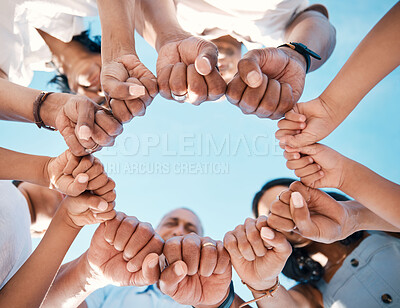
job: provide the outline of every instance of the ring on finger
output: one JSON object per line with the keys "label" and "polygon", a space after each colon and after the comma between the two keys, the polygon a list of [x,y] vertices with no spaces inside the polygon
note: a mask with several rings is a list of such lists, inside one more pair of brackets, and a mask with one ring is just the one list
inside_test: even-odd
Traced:
{"label": "ring on finger", "polygon": [[187,98],[187,93],[186,93],[182,95],[178,95],[171,92],[171,96],[172,96],[174,100],[181,102],[185,101]]}
{"label": "ring on finger", "polygon": [[214,243],[210,242],[207,242],[202,245],[203,248],[209,246],[217,247],[216,246]]}
{"label": "ring on finger", "polygon": [[85,149],[86,153],[90,154],[94,152],[99,148],[99,144],[96,143],[93,147],[89,149]]}

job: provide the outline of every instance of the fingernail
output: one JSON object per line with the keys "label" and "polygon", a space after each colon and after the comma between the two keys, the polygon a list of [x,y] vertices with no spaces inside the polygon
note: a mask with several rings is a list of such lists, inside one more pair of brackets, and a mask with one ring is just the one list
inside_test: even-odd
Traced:
{"label": "fingernail", "polygon": [[260,84],[261,78],[261,77],[256,71],[252,71],[248,73],[247,78],[249,85],[256,87],[256,86]]}
{"label": "fingernail", "polygon": [[89,179],[89,176],[88,175],[83,173],[84,174],[78,174],[76,178],[78,182],[84,184],[82,183],[86,183]]}
{"label": "fingernail", "polygon": [[78,134],[80,139],[85,140],[89,140],[89,139],[91,136],[91,131],[89,127],[85,125],[82,125],[79,129]]}
{"label": "fingernail", "polygon": [[130,263],[127,263],[127,270],[130,272],[135,272],[137,271],[136,266],[135,267],[132,263],[128,262]]}
{"label": "fingernail", "polygon": [[305,122],[306,120],[306,116],[302,115],[299,117],[299,119],[301,122]]}
{"label": "fingernail", "polygon": [[302,195],[298,192],[293,192],[291,195],[292,201],[293,199],[293,204],[295,208],[302,208],[303,206],[303,200]]}
{"label": "fingernail", "polygon": [[108,207],[108,203],[105,201],[103,200],[99,203],[98,208],[100,211],[105,211]]}
{"label": "fingernail", "polygon": [[270,239],[270,240],[274,239],[275,235],[275,234],[271,229],[266,227],[262,227],[261,230],[261,235],[263,238]]}
{"label": "fingernail", "polygon": [[154,257],[154,258],[150,260],[148,264],[150,268],[154,268],[159,264],[159,260],[158,257]]}
{"label": "fingernail", "polygon": [[129,86],[129,93],[131,96],[135,96],[137,97],[145,95],[145,88],[146,87],[135,84],[132,84],[134,85]]}
{"label": "fingernail", "polygon": [[179,263],[175,265],[174,270],[175,274],[178,276],[180,276],[184,274],[185,272],[185,271],[182,264],[180,263]]}
{"label": "fingernail", "polygon": [[200,73],[203,74],[208,74],[211,70],[211,64],[208,58],[204,56],[198,61],[196,61],[195,66],[196,70]]}

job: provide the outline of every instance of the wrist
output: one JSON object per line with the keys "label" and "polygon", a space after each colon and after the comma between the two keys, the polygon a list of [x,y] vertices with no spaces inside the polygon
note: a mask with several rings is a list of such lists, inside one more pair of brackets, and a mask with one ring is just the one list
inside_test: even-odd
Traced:
{"label": "wrist", "polygon": [[63,93],[52,93],[52,94],[48,96],[46,100],[42,103],[40,110],[40,116],[46,126],[56,127],[56,119],[57,115],[61,109],[71,96],[71,94]]}
{"label": "wrist", "polygon": [[230,307],[232,302],[233,302],[235,295],[233,286],[233,282],[231,281],[225,295],[224,296],[219,302],[213,305],[197,305],[192,307],[199,308],[219,308],[217,307],[225,308]]}
{"label": "wrist", "polygon": [[78,277],[77,281],[78,281],[81,288],[85,293],[91,293],[109,284],[97,273],[95,271],[90,265],[88,257],[88,251],[84,252],[79,258],[79,264],[77,273]]}
{"label": "wrist", "polygon": [[360,223],[362,223],[362,220],[360,220],[359,213],[359,206],[358,202],[352,201],[345,201],[341,202],[338,202],[342,205],[346,212],[346,219],[343,225],[341,238],[339,240],[347,238],[347,237],[356,232],[360,230]]}
{"label": "wrist", "polygon": [[304,74],[306,74],[307,68],[307,63],[305,58],[303,55],[289,47],[283,46],[281,47],[279,47],[279,49],[286,53],[289,57],[293,59],[300,64],[304,71]]}
{"label": "wrist", "polygon": [[242,281],[250,290],[253,294],[253,295],[257,295],[264,294],[264,291],[269,289],[273,287],[276,283],[277,279],[277,277],[276,277],[272,279],[265,280],[259,283],[249,283]]}
{"label": "wrist", "polygon": [[356,162],[348,158],[343,156],[344,160],[342,167],[343,172],[342,179],[339,184],[336,188],[349,195],[349,191],[351,191],[353,186],[358,184],[357,183],[359,182],[359,178],[357,175],[357,171],[359,164]]}

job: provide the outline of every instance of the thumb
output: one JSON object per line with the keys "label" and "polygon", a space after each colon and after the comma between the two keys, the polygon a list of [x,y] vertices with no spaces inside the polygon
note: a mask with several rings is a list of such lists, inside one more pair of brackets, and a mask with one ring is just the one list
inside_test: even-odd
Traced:
{"label": "thumb", "polygon": [[308,133],[303,130],[300,134],[292,135],[286,135],[282,137],[281,137],[280,141],[283,145],[287,145],[293,148],[297,149],[305,147],[313,144],[317,141],[316,137]]}
{"label": "thumb", "polygon": [[84,140],[88,141],[93,134],[94,127],[95,107],[94,102],[87,99],[81,101],[77,101],[77,112],[78,110],[77,119],[77,125],[76,129],[78,138]]}
{"label": "thumb", "polygon": [[301,234],[305,234],[309,233],[312,223],[309,210],[305,200],[300,192],[294,191],[296,192],[292,192],[290,200],[290,211],[294,222],[296,226]]}
{"label": "thumb", "polygon": [[259,50],[252,50],[245,54],[238,64],[238,71],[241,78],[249,87],[254,88],[261,86],[263,79],[262,73],[260,67],[261,56]]}
{"label": "thumb", "polygon": [[187,273],[187,265],[182,261],[177,261],[169,266],[161,273],[160,280],[160,289],[164,294],[172,296],[176,293],[179,283],[186,277]]}
{"label": "thumb", "polygon": [[146,256],[143,262],[142,267],[143,280],[145,285],[150,285],[155,283],[159,280],[160,276],[159,256],[155,253],[150,253],[150,254]]}
{"label": "thumb", "polygon": [[209,42],[205,42],[203,46],[201,48],[199,52],[199,54],[195,60],[195,67],[197,72],[201,75],[206,75],[210,74],[217,65],[218,59],[218,54],[217,47],[213,44]]}

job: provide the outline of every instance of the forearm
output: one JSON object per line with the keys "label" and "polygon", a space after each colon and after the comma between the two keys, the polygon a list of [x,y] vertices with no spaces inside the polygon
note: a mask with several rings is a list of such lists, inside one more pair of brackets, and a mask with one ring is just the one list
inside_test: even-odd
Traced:
{"label": "forearm", "polygon": [[[54,278],[65,255],[71,244],[81,228],[73,227],[64,220],[62,211],[66,211],[63,208],[59,209],[51,223],[44,237],[36,249],[25,263],[3,288],[0,292],[0,307],[39,307],[45,296]],[[21,296],[21,290],[23,290],[23,296]]]}
{"label": "forearm", "polygon": [[103,63],[107,62],[120,56],[128,54],[136,54],[135,49],[135,42],[134,38],[135,26],[135,0],[116,0],[112,1],[106,0],[98,0],[97,2],[101,24],[102,36],[102,59]]}
{"label": "forearm", "polygon": [[61,307],[59,308],[77,307],[93,292],[102,286],[96,284],[96,282],[91,278],[90,271],[86,258],[86,252],[77,259],[62,266],[59,271],[41,307]]}
{"label": "forearm", "polygon": [[182,29],[176,17],[176,12],[173,0],[138,0],[136,4],[136,28],[139,34],[143,36],[146,41],[158,50],[164,45],[169,42],[172,41],[190,36],[191,35]]}
{"label": "forearm", "polygon": [[400,3],[397,3],[375,26],[362,41],[355,50],[334,79],[327,88],[320,96],[323,100],[337,116],[340,122],[346,118],[368,92],[380,81],[400,64],[400,59],[399,55],[396,51],[400,49],[400,40],[394,38],[398,37],[398,32],[400,28]]}
{"label": "forearm", "polygon": [[[36,98],[40,93],[42,91],[17,85],[7,80],[0,78],[0,119],[4,120],[24,122],[28,122],[32,123],[35,122],[33,115],[33,104]],[[48,97],[42,105],[40,112],[40,115],[45,124],[54,127],[56,114],[63,103],[69,95],[61,93],[54,93]]]}
{"label": "forearm", "polygon": [[[274,293],[272,297],[265,297],[257,302],[257,307],[262,308],[275,308],[273,307],[279,308],[283,307],[288,308],[293,308],[310,307],[310,303],[305,297],[300,294],[296,292],[292,292],[287,290],[281,285],[278,290]],[[258,298],[263,295],[253,293],[254,298]]]}
{"label": "forearm", "polygon": [[50,157],[44,156],[31,155],[13,151],[4,148],[0,148],[0,179],[7,180],[17,180],[24,181],[43,186],[49,187],[50,183],[47,171],[47,166],[50,160]]}
{"label": "forearm", "polygon": [[320,67],[330,56],[336,44],[336,32],[334,27],[330,23],[327,17],[318,11],[312,10],[301,12],[286,29],[285,39],[289,42],[295,42],[302,43],[322,57],[322,59],[318,60],[311,57],[310,72]]}
{"label": "forearm", "polygon": [[[400,186],[382,177],[366,167],[350,159],[346,165],[346,171],[342,185],[338,188],[356,200],[368,209],[388,222],[395,227],[400,227]],[[366,224],[371,223],[367,218],[370,214],[363,212],[360,219],[366,219]]]}

